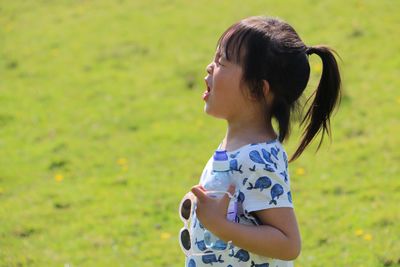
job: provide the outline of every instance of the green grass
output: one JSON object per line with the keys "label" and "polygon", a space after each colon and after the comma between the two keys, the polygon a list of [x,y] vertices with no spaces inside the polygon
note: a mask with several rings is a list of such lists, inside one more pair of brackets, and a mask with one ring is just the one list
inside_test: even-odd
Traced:
{"label": "green grass", "polygon": [[[400,154],[400,80],[399,2],[390,0],[374,1],[254,1],[245,4],[240,1],[65,1],[4,1],[0,2],[0,266],[111,266],[183,266],[183,257],[176,237],[182,225],[177,214],[177,207],[182,196],[197,182],[204,164],[224,134],[225,123],[204,115],[201,97],[204,87],[205,66],[212,57],[218,37],[230,24],[246,16],[264,14],[281,17],[294,26],[307,45],[329,44],[341,54],[344,91],[342,106],[332,121],[333,141],[325,143],[316,155],[315,144],[297,161],[290,165],[294,201],[303,240],[303,250],[295,266],[400,266],[400,183],[398,179]],[[319,59],[312,55],[311,63],[313,72],[308,92],[317,85]],[[294,125],[293,134],[286,145],[289,154],[293,152],[299,140],[298,126]]]}

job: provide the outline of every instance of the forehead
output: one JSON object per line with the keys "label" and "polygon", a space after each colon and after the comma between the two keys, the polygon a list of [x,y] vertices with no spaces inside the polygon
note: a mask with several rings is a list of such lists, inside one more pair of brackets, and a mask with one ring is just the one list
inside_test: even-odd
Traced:
{"label": "forehead", "polygon": [[242,62],[246,55],[247,37],[244,31],[240,29],[236,28],[231,28],[224,32],[218,41],[217,46],[217,50],[216,54],[218,54],[223,57],[229,61],[233,62],[238,64]]}

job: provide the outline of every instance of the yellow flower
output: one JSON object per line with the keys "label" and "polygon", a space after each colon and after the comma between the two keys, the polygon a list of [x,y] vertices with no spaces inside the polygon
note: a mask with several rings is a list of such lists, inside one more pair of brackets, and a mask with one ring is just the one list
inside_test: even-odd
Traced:
{"label": "yellow flower", "polygon": [[296,173],[297,176],[301,176],[305,174],[305,169],[301,167],[300,167],[298,168],[297,168],[295,173]]}
{"label": "yellow flower", "polygon": [[122,171],[126,172],[128,170],[128,166],[124,165],[123,167],[122,165]]}
{"label": "yellow flower", "polygon": [[362,236],[364,233],[362,229],[358,229],[355,231],[355,235],[358,236]]}
{"label": "yellow flower", "polygon": [[160,235],[161,239],[166,240],[170,238],[171,236],[171,234],[167,232],[163,232],[162,234],[161,232],[161,237]]}
{"label": "yellow flower", "polygon": [[4,191],[4,190],[1,186],[0,188],[0,193],[1,195]]}
{"label": "yellow flower", "polygon": [[62,174],[56,174],[54,178],[57,182],[61,182],[64,178]]}
{"label": "yellow flower", "polygon": [[125,158],[121,158],[117,160],[117,164],[121,165],[122,166],[127,164],[127,159]]}
{"label": "yellow flower", "polygon": [[363,236],[364,240],[369,241],[373,240],[372,239],[372,235],[370,234],[366,234]]}
{"label": "yellow flower", "polygon": [[400,97],[397,98],[397,103],[400,104]]}

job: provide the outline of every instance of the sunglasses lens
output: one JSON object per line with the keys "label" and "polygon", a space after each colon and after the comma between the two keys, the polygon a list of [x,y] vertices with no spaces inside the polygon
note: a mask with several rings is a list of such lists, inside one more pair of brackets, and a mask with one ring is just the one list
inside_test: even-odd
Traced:
{"label": "sunglasses lens", "polygon": [[186,199],[183,203],[181,207],[181,215],[184,219],[188,220],[190,216],[191,209],[192,203],[190,199]]}
{"label": "sunglasses lens", "polygon": [[181,242],[183,246],[187,251],[190,250],[191,246],[190,235],[188,230],[186,229],[182,231],[181,234],[180,239],[181,237]]}

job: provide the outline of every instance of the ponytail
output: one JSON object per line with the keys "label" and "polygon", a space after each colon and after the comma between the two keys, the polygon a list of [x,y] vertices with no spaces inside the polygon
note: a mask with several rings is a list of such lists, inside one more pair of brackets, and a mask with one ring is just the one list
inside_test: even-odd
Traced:
{"label": "ponytail", "polygon": [[302,139],[297,149],[290,159],[290,161],[297,159],[304,150],[318,133],[322,130],[322,135],[317,150],[320,148],[325,132],[330,137],[331,133],[330,128],[330,116],[337,103],[340,102],[340,96],[341,80],[337,62],[333,53],[337,54],[335,51],[325,46],[316,46],[307,48],[306,53],[307,55],[316,54],[321,58],[323,67],[322,68],[322,75],[318,86],[311,96],[307,99],[306,103],[308,103],[315,94],[315,96],[305,116],[301,122],[301,126],[306,124],[305,130],[302,135]]}

